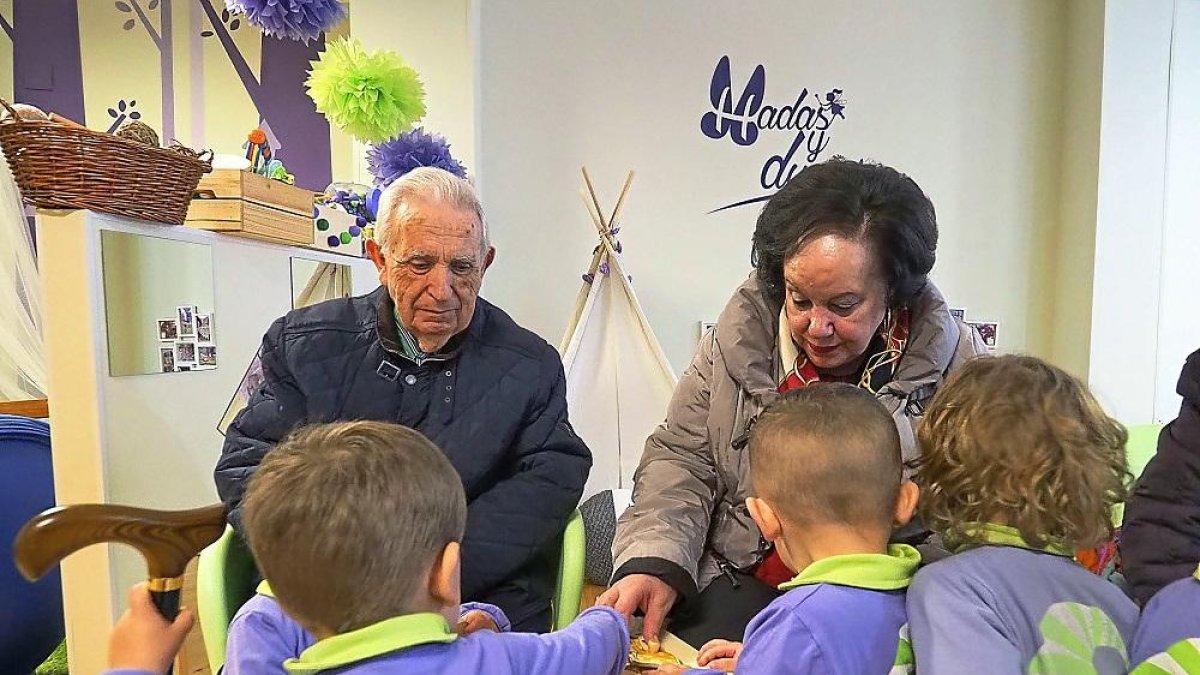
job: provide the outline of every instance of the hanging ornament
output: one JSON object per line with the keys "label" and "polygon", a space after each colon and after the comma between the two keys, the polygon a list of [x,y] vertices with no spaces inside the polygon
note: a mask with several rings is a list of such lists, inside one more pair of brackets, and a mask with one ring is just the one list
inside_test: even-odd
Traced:
{"label": "hanging ornament", "polygon": [[416,72],[394,52],[385,50],[367,53],[359,42],[347,38],[329,43],[317,62],[313,62],[306,85],[317,110],[334,124],[364,142],[377,143],[400,134],[423,117],[426,111],[424,100],[425,92]]}
{"label": "hanging ornament", "polygon": [[449,142],[441,135],[428,133],[421,126],[389,140],[371,147],[367,153],[368,166],[377,186],[385,187],[401,176],[418,167],[433,167],[442,169],[461,178],[466,178],[466,168],[451,156]]}
{"label": "hanging ornament", "polygon": [[269,36],[300,41],[307,43],[342,22],[347,16],[346,8],[336,0],[226,0],[226,8],[232,12],[243,14],[248,22],[258,27]]}

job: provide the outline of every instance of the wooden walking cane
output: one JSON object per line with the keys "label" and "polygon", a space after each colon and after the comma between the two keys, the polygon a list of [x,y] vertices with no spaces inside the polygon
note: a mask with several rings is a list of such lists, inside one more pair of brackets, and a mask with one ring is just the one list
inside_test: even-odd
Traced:
{"label": "wooden walking cane", "polygon": [[14,557],[17,569],[31,583],[42,577],[68,555],[93,544],[115,542],[129,545],[137,549],[145,559],[148,567],[149,589],[158,611],[170,622],[178,615],[184,574],[188,562],[204,548],[219,538],[225,529],[225,507],[221,504],[183,511],[163,511],[108,504],[86,504],[57,507],[47,510],[28,521],[19,532],[14,543]]}

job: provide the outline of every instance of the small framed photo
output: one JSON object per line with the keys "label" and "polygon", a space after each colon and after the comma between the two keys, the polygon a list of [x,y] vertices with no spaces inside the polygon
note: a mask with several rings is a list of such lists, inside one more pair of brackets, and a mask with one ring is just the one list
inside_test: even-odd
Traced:
{"label": "small framed photo", "polygon": [[171,345],[166,347],[160,347],[160,358],[161,372],[173,372],[176,370],[174,349]]}
{"label": "small framed photo", "polygon": [[157,321],[158,327],[159,340],[164,341],[175,341],[179,336],[177,319],[163,319]]}
{"label": "small framed photo", "polygon": [[977,331],[990,352],[996,351],[997,347],[997,343],[998,323],[994,322],[980,321],[966,322]]}
{"label": "small framed photo", "polygon": [[196,365],[197,359],[196,349],[197,347],[196,343],[192,341],[176,341],[174,344],[174,357],[176,366],[192,366]]}
{"label": "small framed photo", "polygon": [[960,321],[965,321],[966,313],[967,310],[964,308],[950,308],[949,311],[952,317]]}
{"label": "small framed photo", "polygon": [[183,338],[191,338],[196,336],[195,315],[195,306],[188,305],[184,306],[177,306],[178,337]]}
{"label": "small framed photo", "polygon": [[213,342],[212,335],[212,318],[210,314],[195,314],[195,321],[196,338],[198,342],[205,343],[209,343]]}
{"label": "small framed photo", "polygon": [[199,345],[196,347],[197,353],[197,364],[198,368],[215,368],[217,365],[217,348],[213,345]]}

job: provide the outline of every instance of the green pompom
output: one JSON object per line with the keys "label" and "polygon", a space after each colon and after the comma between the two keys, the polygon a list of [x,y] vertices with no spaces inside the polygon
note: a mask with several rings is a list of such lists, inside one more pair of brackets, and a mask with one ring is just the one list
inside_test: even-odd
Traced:
{"label": "green pompom", "polygon": [[306,85],[317,110],[334,124],[364,142],[377,143],[398,135],[422,118],[426,112],[424,88],[416,72],[394,52],[383,50],[367,53],[359,42],[347,38],[328,44],[318,61],[313,62]]}
{"label": "green pompom", "polygon": [[349,244],[352,240],[352,236],[347,232],[342,232],[340,235],[340,239],[343,244]]}

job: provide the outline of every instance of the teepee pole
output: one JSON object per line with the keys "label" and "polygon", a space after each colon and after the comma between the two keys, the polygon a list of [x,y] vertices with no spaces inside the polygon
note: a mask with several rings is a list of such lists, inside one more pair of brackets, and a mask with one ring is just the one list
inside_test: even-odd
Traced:
{"label": "teepee pole", "polygon": [[606,224],[608,230],[614,229],[618,220],[626,197],[630,188],[635,173],[631,169],[627,174],[616,204],[610,217]]}

